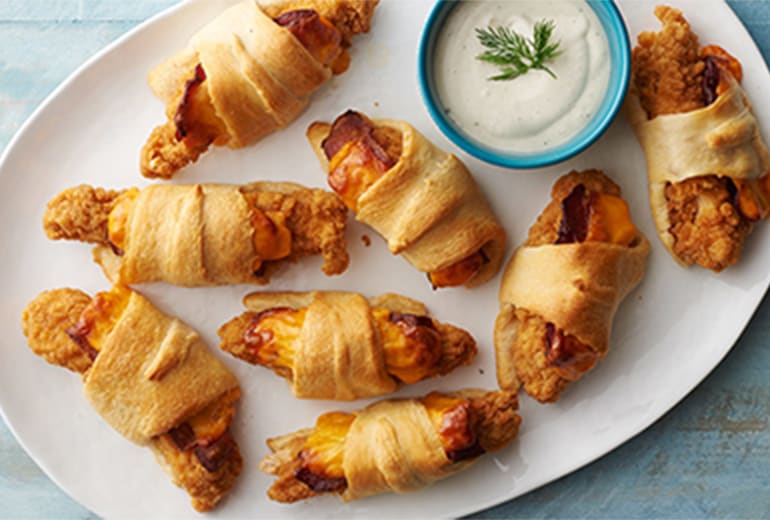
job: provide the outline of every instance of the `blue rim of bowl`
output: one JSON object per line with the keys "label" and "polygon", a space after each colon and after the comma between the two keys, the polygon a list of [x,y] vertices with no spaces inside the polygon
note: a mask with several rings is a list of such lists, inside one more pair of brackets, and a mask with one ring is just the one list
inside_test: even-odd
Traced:
{"label": "blue rim of bowl", "polygon": [[624,100],[630,79],[631,52],[629,34],[620,10],[613,0],[586,0],[597,15],[607,36],[609,46],[611,65],[610,78],[604,99],[597,112],[584,129],[571,139],[555,148],[530,154],[512,154],[486,147],[469,136],[464,135],[445,114],[434,93],[433,84],[432,57],[438,33],[449,13],[459,2],[455,0],[438,0],[429,15],[420,38],[418,57],[418,80],[422,97],[430,115],[441,131],[457,146],[471,155],[494,165],[515,169],[530,169],[548,166],[570,159],[590,146],[604,133],[616,116]]}

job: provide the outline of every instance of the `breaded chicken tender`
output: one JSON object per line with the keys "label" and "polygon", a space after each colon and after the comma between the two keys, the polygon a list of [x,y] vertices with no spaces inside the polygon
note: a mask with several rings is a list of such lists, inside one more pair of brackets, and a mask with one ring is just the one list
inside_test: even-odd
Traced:
{"label": "breaded chicken tender", "polygon": [[32,351],[52,364],[66,368],[74,372],[83,373],[90,367],[92,361],[88,355],[67,335],[66,331],[74,326],[83,311],[91,301],[91,297],[82,291],[74,289],[58,289],[43,292],[24,309],[22,317],[22,329]]}
{"label": "breaded chicken tender", "polygon": [[[252,227],[256,253],[260,263],[252,269],[258,279],[266,281],[281,262],[294,262],[306,256],[320,255],[325,259],[322,269],[327,275],[339,274],[347,268],[349,257],[346,249],[345,236],[347,209],[337,195],[321,190],[303,188],[285,183],[267,184],[255,183],[232,188],[239,191],[248,206],[251,218],[239,224]],[[129,214],[140,191],[135,189],[116,191],[82,185],[62,191],[48,203],[43,220],[44,229],[49,238],[81,241],[110,247],[120,255],[125,248]],[[154,186],[155,191],[180,189],[176,187]],[[211,230],[211,232],[232,233],[232,229]]]}
{"label": "breaded chicken tender", "polygon": [[700,51],[699,41],[680,11],[666,6],[658,6],[655,10],[656,17],[662,22],[663,26],[660,32],[642,32],[638,37],[638,45],[632,52],[634,78],[642,105],[651,119],[660,115],[688,112],[705,106],[705,99],[703,91],[703,74],[705,67]]}
{"label": "breaded chicken tender", "polygon": [[[518,323],[516,347],[513,352],[515,370],[527,394],[541,402],[555,402],[573,380],[566,378],[561,370],[547,359],[547,323],[543,318],[522,308],[517,308],[515,312]],[[560,178],[553,187],[551,194],[552,199],[530,229],[525,246],[536,246],[556,243],[563,216],[562,202],[578,185],[582,185],[589,191],[620,197],[620,189],[614,182],[598,170],[585,171],[574,171]]]}
{"label": "breaded chicken tender", "polygon": [[47,205],[43,220],[44,231],[49,238],[55,240],[75,240],[99,244],[108,244],[108,218],[118,198],[125,190],[108,190],[85,185],[81,185],[63,191],[54,197]]}
{"label": "breaded chicken tender", "polygon": [[[638,46],[634,49],[632,66],[634,82],[642,105],[650,119],[663,115],[689,112],[707,106],[716,94],[707,93],[706,56],[721,49],[712,46],[702,49],[696,36],[679,10],[666,6],[657,6],[654,13],[664,26],[659,32],[642,32],[638,38]],[[668,186],[665,192],[671,226],[669,230],[674,237],[673,251],[681,261],[688,265],[695,264],[718,272],[738,261],[746,238],[752,227],[751,221],[742,215],[735,203],[736,186],[731,179],[708,175],[689,179]],[[736,66],[727,64],[732,70]]]}
{"label": "breaded chicken tender", "polygon": [[246,189],[245,194],[252,203],[263,212],[279,212],[286,216],[286,225],[292,234],[292,248],[287,260],[294,261],[307,256],[320,255],[324,258],[323,271],[328,275],[342,273],[348,267],[349,259],[344,238],[347,209],[338,198],[323,190],[311,189],[293,192],[288,194],[268,191],[250,191]]}

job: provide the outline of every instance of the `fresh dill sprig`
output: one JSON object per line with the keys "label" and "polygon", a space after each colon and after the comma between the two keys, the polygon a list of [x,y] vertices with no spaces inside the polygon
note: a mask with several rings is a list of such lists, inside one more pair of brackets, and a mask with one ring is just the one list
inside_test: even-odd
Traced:
{"label": "fresh dill sprig", "polygon": [[550,42],[555,28],[554,20],[543,20],[535,22],[532,39],[527,38],[504,26],[493,27],[489,25],[486,29],[476,28],[477,37],[482,45],[487,50],[475,58],[482,61],[494,64],[501,68],[500,74],[487,78],[496,81],[515,79],[533,69],[543,70],[556,80],[554,72],[547,66],[546,62],[562,54],[560,47],[560,41]]}

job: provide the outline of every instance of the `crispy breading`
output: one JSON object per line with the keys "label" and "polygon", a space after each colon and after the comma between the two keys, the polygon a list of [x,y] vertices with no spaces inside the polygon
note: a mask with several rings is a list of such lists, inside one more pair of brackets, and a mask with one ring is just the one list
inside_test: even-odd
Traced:
{"label": "crispy breading", "polygon": [[700,55],[700,48],[697,35],[692,32],[688,23],[679,10],[666,6],[656,6],[655,15],[664,24],[660,32],[642,32],[638,38],[638,45],[633,51],[632,65],[635,84],[643,107],[650,118],[665,114],[682,113],[703,107],[705,103],[702,84],[705,65]]}
{"label": "crispy breading", "polygon": [[445,375],[451,372],[456,368],[460,366],[466,366],[471,363],[477,352],[477,346],[475,341],[471,335],[466,331],[448,324],[440,323],[434,320],[442,340],[442,352],[441,357],[435,371],[436,375]]}
{"label": "crispy breading", "polygon": [[245,312],[240,315],[232,319],[221,325],[217,332],[220,338],[220,349],[252,364],[257,364],[258,360],[252,349],[250,349],[244,339],[244,335],[246,331],[252,323],[255,313],[251,312]]}
{"label": "crispy breading", "polygon": [[521,420],[518,414],[518,400],[515,392],[495,391],[486,393],[480,397],[470,399],[470,403],[479,420],[478,427],[478,440],[481,447],[486,451],[494,451],[505,447],[516,437]]}
{"label": "crispy breading", "polygon": [[66,239],[108,245],[108,217],[114,206],[116,200],[125,190],[109,190],[83,185],[63,190],[47,204],[43,219],[43,227],[47,236],[52,240]]}
{"label": "crispy breading", "polygon": [[275,18],[286,12],[302,9],[312,9],[332,23],[342,35],[345,42],[348,46],[353,35],[369,32],[371,25],[371,20],[379,0],[259,0],[259,4],[268,16]]}
{"label": "crispy breading", "polygon": [[[710,175],[688,179],[668,186],[665,192],[671,226],[669,230],[675,238],[673,251],[686,264],[696,264],[718,272],[738,261],[745,239],[752,227],[750,222],[740,214],[734,203],[729,180]],[[706,104],[703,86],[704,61],[698,40],[680,11],[666,6],[658,6],[654,13],[664,25],[659,32],[643,32],[638,39],[639,46],[634,49],[632,66],[635,85],[642,105],[650,119],[663,114],[683,113],[702,108]]]}
{"label": "crispy breading", "polygon": [[276,502],[291,503],[318,495],[306,485],[295,477],[297,470],[301,468],[302,461],[299,455],[313,429],[304,429],[294,433],[274,438],[267,439],[267,445],[273,452],[265,457],[259,464],[259,469],[264,472],[278,477],[269,488],[267,492],[268,497]]}
{"label": "crispy breading", "polygon": [[65,332],[76,323],[80,315],[91,301],[91,297],[82,291],[74,289],[58,289],[43,292],[36,297],[25,309],[22,314],[22,330],[32,351],[52,364],[63,367],[78,373],[84,373],[90,366],[92,362],[86,353]]}
{"label": "crispy breading", "polygon": [[184,488],[190,495],[192,505],[196,511],[203,512],[213,509],[230,490],[241,472],[243,465],[243,460],[237,444],[233,442],[224,463],[220,468],[213,472],[207,471],[199,461],[193,450],[181,451],[167,433],[153,439],[151,447],[159,461],[167,471],[176,485]]}
{"label": "crispy breading", "polygon": [[548,362],[546,355],[546,322],[543,318],[524,309],[518,308],[514,311],[518,322],[516,333],[515,345],[513,349],[513,360],[516,373],[527,394],[540,402],[555,402],[571,382],[560,375],[558,369]]}
{"label": "crispy breading", "polygon": [[[178,171],[191,163],[197,161],[201,154],[208,150],[209,144],[192,140],[177,140],[176,135],[176,125],[172,119],[154,129],[142,149],[140,159],[140,167],[142,175],[149,178],[158,178],[169,179]],[[188,146],[191,142],[195,146]]]}
{"label": "crispy breading", "polygon": [[715,176],[706,176],[689,179],[683,182],[668,185],[665,191],[670,220],[672,224],[669,230],[675,238],[673,249],[679,258],[687,264],[696,264],[717,271],[734,264],[739,260],[745,239],[752,227],[751,222],[744,218],[735,205],[729,184],[733,181]]}
{"label": "crispy breading", "polygon": [[[546,357],[546,322],[543,318],[524,309],[517,308],[515,312],[518,323],[514,342],[513,357],[515,370],[527,394],[541,402],[555,402],[571,381],[560,376],[558,368],[549,363]],[[559,179],[554,185],[551,192],[552,199],[530,229],[525,245],[531,247],[556,243],[562,218],[561,201],[569,195],[576,186],[581,184],[590,191],[620,196],[620,188],[608,177],[598,170],[587,170],[583,171],[573,171]]]}
{"label": "crispy breading", "polygon": [[[22,329],[32,350],[50,363],[84,374],[90,367],[93,361],[65,332],[77,322],[92,299],[88,294],[76,289],[58,289],[42,292],[24,309],[22,316]],[[190,495],[193,506],[198,512],[212,509],[230,490],[242,468],[242,460],[237,444],[234,443],[220,469],[212,473],[205,469],[192,450],[184,452],[178,449],[167,433],[153,439],[150,446],[176,485],[184,486]],[[225,406],[231,406],[232,400],[228,392],[217,399]]]}
{"label": "crispy breading", "polygon": [[317,189],[296,191],[288,194],[265,191],[251,191],[247,185],[242,191],[253,204],[262,211],[279,211],[286,216],[286,224],[292,234],[292,249],[288,260],[293,262],[303,257],[320,254],[324,260],[322,270],[326,275],[340,274],[347,268],[349,261],[345,240],[345,231],[347,215],[347,209],[339,197],[332,193]]}

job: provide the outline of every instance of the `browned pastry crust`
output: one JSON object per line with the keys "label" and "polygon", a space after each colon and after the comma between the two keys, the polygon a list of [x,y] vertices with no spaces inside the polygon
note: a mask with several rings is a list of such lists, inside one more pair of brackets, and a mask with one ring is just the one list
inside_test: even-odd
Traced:
{"label": "browned pastry crust", "polygon": [[[88,380],[95,360],[71,336],[84,312],[93,300],[88,294],[75,289],[58,289],[43,292],[26,307],[22,315],[22,329],[32,350],[52,364],[83,374],[84,381]],[[215,464],[207,469],[195,449],[181,449],[168,432],[150,438],[148,445],[153,451],[159,463],[170,475],[174,483],[186,489],[196,510],[202,512],[211,510],[229,493],[241,471],[243,463],[238,446],[228,433],[215,441],[210,449],[225,449],[225,454],[210,453],[210,460]],[[240,394],[227,392],[213,400],[206,410],[200,412],[201,417],[211,408],[224,410],[219,415],[232,408],[233,398]],[[187,421],[200,420],[195,415]]]}
{"label": "browned pastry crust", "polygon": [[[518,308],[514,311],[519,322],[517,334],[517,345],[513,352],[516,372],[527,394],[542,402],[555,402],[572,381],[561,376],[559,369],[546,359],[546,321],[540,316],[522,308]],[[582,184],[589,190],[616,196],[620,196],[620,188],[610,179],[597,170],[574,171],[556,181],[552,189],[551,200],[529,231],[526,246],[536,246],[556,243],[562,216],[561,202],[577,185]]]}

